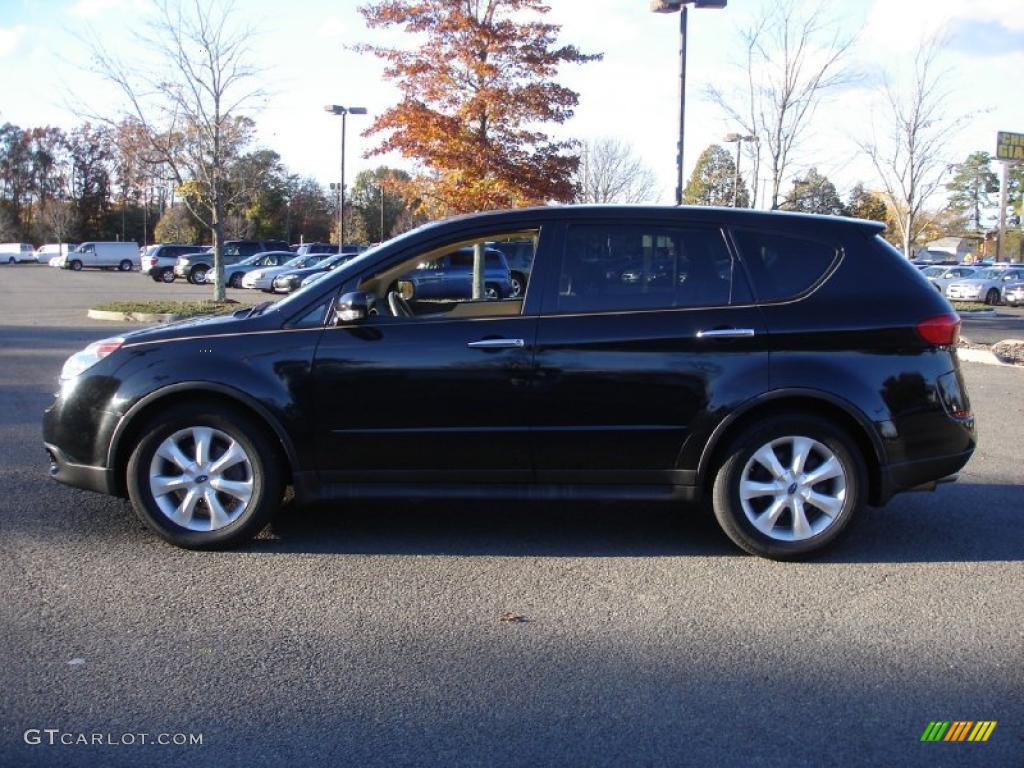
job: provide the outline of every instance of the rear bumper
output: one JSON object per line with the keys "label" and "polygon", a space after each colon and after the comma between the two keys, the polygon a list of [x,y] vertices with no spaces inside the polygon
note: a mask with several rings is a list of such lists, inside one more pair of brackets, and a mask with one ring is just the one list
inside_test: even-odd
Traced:
{"label": "rear bumper", "polygon": [[884,504],[894,495],[901,492],[917,489],[921,486],[943,481],[959,472],[972,456],[974,448],[960,453],[896,464],[891,464],[882,468],[880,477],[881,483],[879,505]]}
{"label": "rear bumper", "polygon": [[63,484],[110,495],[115,493],[112,472],[106,468],[72,463],[61,450],[52,444],[43,443],[50,458],[50,466],[49,473],[51,478]]}

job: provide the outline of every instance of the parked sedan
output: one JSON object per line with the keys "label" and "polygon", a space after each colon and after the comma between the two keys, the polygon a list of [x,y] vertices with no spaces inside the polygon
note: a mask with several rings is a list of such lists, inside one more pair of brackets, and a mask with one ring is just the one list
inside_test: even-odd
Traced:
{"label": "parked sedan", "polygon": [[1024,304],[1024,281],[1019,280],[1003,284],[1002,295],[1002,299],[1005,304],[1015,307]]}
{"label": "parked sedan", "polygon": [[289,293],[299,288],[306,278],[330,271],[354,258],[358,254],[352,253],[346,253],[340,254],[334,253],[321,261],[309,267],[290,270],[277,275],[272,282],[272,293]]}
{"label": "parked sedan", "polygon": [[992,267],[980,271],[969,279],[950,282],[946,292],[947,297],[953,300],[968,301],[982,301],[988,305],[997,305],[1001,301],[1002,287],[1009,282],[1024,279],[1024,269],[1016,268]]}
{"label": "parked sedan", "polygon": [[280,252],[289,259],[278,266],[258,268],[245,274],[241,281],[241,288],[257,289],[269,292],[273,290],[273,281],[275,277],[288,271],[310,267],[330,257],[331,254],[316,253],[297,256],[290,252]]}
{"label": "parked sedan", "polygon": [[946,290],[951,283],[957,281],[971,277],[977,273],[978,268],[970,266],[959,266],[950,268],[945,266],[930,266],[922,270],[922,274],[945,296]]}
{"label": "parked sedan", "polygon": [[[235,288],[241,288],[243,279],[247,273],[260,269],[281,266],[294,257],[293,253],[282,251],[270,251],[272,252],[257,253],[236,264],[225,266],[225,273],[226,285]],[[209,279],[214,282],[215,276],[211,273]]]}

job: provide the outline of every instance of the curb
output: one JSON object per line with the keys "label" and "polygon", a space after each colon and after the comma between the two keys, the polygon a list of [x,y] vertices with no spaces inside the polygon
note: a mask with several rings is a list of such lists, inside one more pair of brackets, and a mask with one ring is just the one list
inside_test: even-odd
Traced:
{"label": "curb", "polygon": [[970,317],[970,318],[983,317],[994,317],[998,315],[997,309],[966,311],[958,311],[954,304],[954,309],[961,318]]}
{"label": "curb", "polygon": [[964,362],[971,362],[980,363],[1024,370],[1024,367],[1004,362],[998,358],[995,354],[988,350],[964,348],[962,347],[957,349],[957,354],[959,359]]}
{"label": "curb", "polygon": [[93,309],[89,309],[87,313],[88,317],[94,319],[112,321],[142,322],[155,323],[166,323],[178,320],[181,316],[170,313],[141,313],[108,311]]}

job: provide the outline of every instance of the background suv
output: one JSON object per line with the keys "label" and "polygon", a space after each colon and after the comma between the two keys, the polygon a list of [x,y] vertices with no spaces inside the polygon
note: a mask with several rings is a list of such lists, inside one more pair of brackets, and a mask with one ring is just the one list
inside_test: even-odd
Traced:
{"label": "background suv", "polygon": [[[416,269],[401,276],[402,292],[406,300],[469,298],[472,294],[473,248],[463,248],[417,265]],[[484,285],[484,296],[492,300],[518,295],[514,289],[510,269],[503,253],[496,248],[486,247],[485,252]]]}
{"label": "background suv", "polygon": [[[208,548],[239,543],[258,533],[275,511],[288,485],[299,503],[364,497],[521,499],[708,501],[724,533],[745,551],[782,560],[804,556],[833,542],[866,505],[882,506],[898,491],[936,487],[968,462],[976,443],[974,420],[957,361],[958,315],[921,274],[880,236],[883,226],[874,222],[738,209],[562,206],[464,216],[421,227],[362,254],[275,304],[242,309],[235,314],[129,332],[90,345],[67,360],[56,399],[44,415],[43,435],[53,477],[61,482],[130,497],[135,513],[156,533],[181,547]],[[522,297],[430,299],[402,297],[397,285],[423,265],[455,255],[492,260],[485,244],[510,239],[531,243],[535,253],[528,287]]]}
{"label": "background suv", "polygon": [[[230,265],[238,263],[257,253],[269,251],[289,251],[287,243],[277,240],[229,240],[223,244],[223,265]],[[200,284],[206,281],[208,272],[213,268],[213,248],[187,256],[180,256],[174,268],[174,274],[187,279],[191,283]]]}
{"label": "background suv", "polygon": [[179,256],[196,253],[206,250],[203,246],[171,243],[164,243],[146,247],[140,258],[140,272],[156,281],[168,283],[175,281],[174,267]]}

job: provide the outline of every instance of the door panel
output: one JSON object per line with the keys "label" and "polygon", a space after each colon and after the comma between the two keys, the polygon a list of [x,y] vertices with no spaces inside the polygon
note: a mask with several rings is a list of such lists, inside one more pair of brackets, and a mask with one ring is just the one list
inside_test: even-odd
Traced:
{"label": "door panel", "polygon": [[[545,317],[539,321],[536,360],[538,374],[534,454],[539,481],[566,482],[687,482],[687,477],[677,471],[679,455],[696,422],[707,422],[709,415],[744,398],[746,392],[767,388],[767,357],[763,325],[756,307],[728,307],[687,311]],[[750,329],[755,336],[734,338],[696,335],[711,329]]]}
{"label": "door panel", "polygon": [[[322,418],[318,444],[319,466],[325,480],[429,480],[455,482],[494,481],[530,481],[532,472],[528,427],[531,370],[537,317],[505,317],[441,320],[380,318],[357,327],[328,328],[323,335],[314,363],[318,408]],[[475,341],[520,339],[523,346],[469,347]]]}

